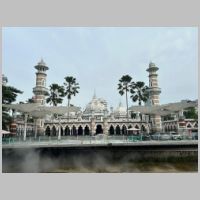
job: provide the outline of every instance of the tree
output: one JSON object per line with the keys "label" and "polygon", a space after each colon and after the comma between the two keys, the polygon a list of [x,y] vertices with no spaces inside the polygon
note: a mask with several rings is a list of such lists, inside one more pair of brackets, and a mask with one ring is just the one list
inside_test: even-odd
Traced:
{"label": "tree", "polygon": [[47,99],[46,100],[47,103],[50,103],[50,105],[53,104],[53,106],[57,106],[57,105],[62,103],[63,99],[62,97],[64,97],[64,87],[62,86],[58,86],[60,85],[54,83],[49,86],[50,88],[50,92]]}
{"label": "tree", "polygon": [[185,112],[184,110],[184,113],[183,113],[186,119],[198,119],[198,114],[195,109],[194,107],[192,107],[188,108]]}
{"label": "tree", "polygon": [[148,89],[149,89],[146,85],[145,87],[145,83],[140,81],[139,81],[135,83],[132,83],[131,89],[130,91],[132,95],[131,96],[131,100],[132,98],[133,102],[137,102],[137,100],[139,105],[143,104],[142,103],[142,102],[146,102],[148,100],[149,96]]}
{"label": "tree", "polygon": [[126,96],[126,100],[127,114],[127,122],[128,120],[128,91],[129,93],[132,85],[131,83],[132,77],[131,77],[128,75],[124,75],[124,77],[123,75],[119,81],[118,86],[119,93],[120,95],[124,95],[124,92]]}
{"label": "tree", "polygon": [[[16,88],[11,86],[3,85],[2,86],[2,104],[12,104],[10,103],[15,102],[18,94],[22,94],[23,92]],[[12,118],[9,113],[9,109],[4,107],[2,109],[2,129],[7,130],[8,130],[8,128],[11,122],[12,122]]]}
{"label": "tree", "polygon": [[66,82],[64,82],[65,87],[66,85],[65,92],[66,97],[67,95],[68,103],[68,120],[69,118],[69,110],[71,97],[77,95],[75,94],[79,93],[78,89],[80,89],[79,85],[80,84],[76,83],[76,78],[75,78],[71,76],[68,76],[64,78]]}

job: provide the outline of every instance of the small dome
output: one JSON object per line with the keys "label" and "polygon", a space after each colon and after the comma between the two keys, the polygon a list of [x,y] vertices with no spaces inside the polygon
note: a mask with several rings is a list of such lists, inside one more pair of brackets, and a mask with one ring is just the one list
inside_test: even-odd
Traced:
{"label": "small dome", "polygon": [[123,106],[121,102],[120,102],[118,107],[114,110],[114,115],[117,116],[126,116],[126,112],[127,114],[126,109],[124,106]]}

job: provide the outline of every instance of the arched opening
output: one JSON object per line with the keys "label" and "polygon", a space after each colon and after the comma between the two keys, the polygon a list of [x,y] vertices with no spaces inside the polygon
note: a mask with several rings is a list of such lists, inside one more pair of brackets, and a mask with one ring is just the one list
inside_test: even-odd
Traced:
{"label": "arched opening", "polygon": [[102,126],[101,125],[97,125],[96,130],[96,134],[102,134],[103,132]]}
{"label": "arched opening", "polygon": [[109,129],[109,133],[110,135],[114,135],[114,127],[111,125]]}
{"label": "arched opening", "polygon": [[56,132],[56,128],[57,127],[53,126],[52,131],[52,136],[56,136],[57,130]]}
{"label": "arched opening", "polygon": [[[123,125],[122,128],[122,134],[125,135],[127,134],[127,129],[125,125]],[[129,129],[130,128],[133,126],[129,125]]]}
{"label": "arched opening", "polygon": [[77,135],[77,131],[75,126],[73,126],[72,129],[72,135]]}
{"label": "arched opening", "polygon": [[45,131],[45,135],[50,136],[51,134],[50,128],[51,127],[47,126]]}
{"label": "arched opening", "polygon": [[120,135],[121,130],[120,132],[120,126],[118,124],[116,127],[116,135]]}
{"label": "arched opening", "polygon": [[165,128],[165,132],[169,131],[168,130],[166,126]]}
{"label": "arched opening", "polygon": [[70,130],[68,126],[65,127],[64,135],[70,135]]}
{"label": "arched opening", "polygon": [[139,127],[138,125],[135,125],[135,128],[138,129],[138,131],[136,131],[138,135],[139,133]]}
{"label": "arched opening", "polygon": [[191,124],[189,124],[188,123],[187,128],[191,128]]}
{"label": "arched opening", "polygon": [[132,126],[132,125],[128,125],[128,129],[133,127]]}
{"label": "arched opening", "polygon": [[87,124],[84,130],[84,135],[89,135],[90,133],[89,126],[88,128]]}
{"label": "arched opening", "polygon": [[83,130],[82,126],[79,126],[78,131],[78,135],[83,135]]}

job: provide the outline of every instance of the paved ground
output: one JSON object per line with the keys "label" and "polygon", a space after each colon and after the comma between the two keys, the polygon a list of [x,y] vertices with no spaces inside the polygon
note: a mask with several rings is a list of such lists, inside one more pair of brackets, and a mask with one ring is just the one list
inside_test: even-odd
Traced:
{"label": "paved ground", "polygon": [[2,145],[2,148],[21,148],[28,147],[32,148],[43,147],[54,147],[61,146],[66,147],[89,146],[105,146],[109,145],[116,146],[120,145],[121,146],[147,146],[166,145],[194,145],[198,144],[198,140],[186,140],[174,141],[170,140],[166,141],[153,141],[155,140],[147,141],[137,141],[117,140],[108,140],[104,139],[100,140],[90,140],[68,139],[68,140],[40,141],[34,141],[28,140],[25,142],[21,141],[17,142],[12,142],[5,144]]}

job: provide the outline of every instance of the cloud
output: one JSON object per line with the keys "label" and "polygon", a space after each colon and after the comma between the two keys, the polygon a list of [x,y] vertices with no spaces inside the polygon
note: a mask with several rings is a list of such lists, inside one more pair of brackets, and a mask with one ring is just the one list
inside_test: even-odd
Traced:
{"label": "cloud", "polygon": [[[32,89],[35,83],[35,71],[34,66],[42,56],[49,67],[47,79],[47,86],[54,82],[63,84],[65,76],[72,75],[76,77],[81,87],[80,92],[76,97],[72,99],[73,103],[84,107],[91,98],[95,88],[98,97],[102,97],[108,100],[109,106],[118,104],[120,98],[125,105],[124,98],[119,95],[117,89],[117,83],[121,76],[125,74],[130,74],[134,80],[141,80],[148,83],[148,74],[146,70],[150,61],[154,61],[159,68],[158,74],[159,85],[163,92],[161,95],[161,103],[165,103],[184,98],[192,99],[197,98],[197,90],[196,92],[198,78],[196,75],[198,67],[197,60],[197,28],[190,27],[186,28],[145,28],[123,27],[113,28],[101,27],[97,28],[93,27],[88,28],[80,27],[71,28],[7,28],[3,30],[3,71],[8,78],[10,84],[15,86],[24,91],[23,95],[19,96],[18,100],[26,99],[32,96]],[[176,91],[175,95],[170,96],[172,91]],[[184,87],[188,89],[184,91]]]}

